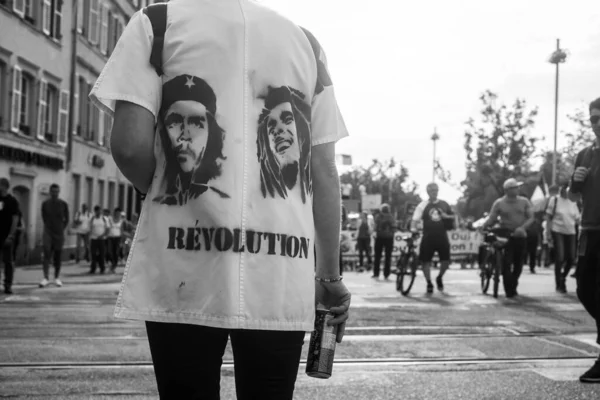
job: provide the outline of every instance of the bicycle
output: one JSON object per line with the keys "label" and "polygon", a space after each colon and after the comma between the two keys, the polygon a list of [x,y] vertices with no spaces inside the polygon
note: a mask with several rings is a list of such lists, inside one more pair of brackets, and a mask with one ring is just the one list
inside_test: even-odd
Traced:
{"label": "bicycle", "polygon": [[418,259],[415,241],[419,238],[419,233],[415,232],[410,234],[410,236],[403,236],[402,239],[407,242],[407,247],[401,249],[401,253],[398,258],[396,270],[397,277],[396,282],[396,287],[397,291],[401,292],[404,297],[408,295],[414,283],[418,266]]}
{"label": "bicycle", "polygon": [[483,294],[487,294],[490,283],[493,277],[493,297],[497,298],[498,294],[500,279],[503,263],[503,250],[508,242],[510,240],[506,237],[500,236],[493,230],[484,231],[484,251],[485,251],[482,264],[480,264],[481,289]]}

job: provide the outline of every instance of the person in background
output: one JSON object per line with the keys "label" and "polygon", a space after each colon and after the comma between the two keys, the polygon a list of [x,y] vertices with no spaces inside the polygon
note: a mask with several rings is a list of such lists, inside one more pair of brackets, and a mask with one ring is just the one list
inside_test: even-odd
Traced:
{"label": "person in background", "polygon": [[4,294],[12,294],[12,286],[14,274],[14,244],[16,236],[19,215],[20,213],[19,204],[15,197],[9,193],[10,183],[8,179],[4,178],[0,178],[0,249],[2,258],[2,262],[4,266]]}
{"label": "person in background", "polygon": [[[104,249],[105,263],[107,264],[111,263],[111,250],[109,246],[110,244],[108,237],[104,240],[105,251]],[[104,217],[108,221],[110,221],[111,217],[111,213],[109,209],[105,208],[102,212]]]}
{"label": "person in background", "polygon": [[124,222],[121,213],[121,209],[117,207],[114,211],[113,216],[109,220],[108,246],[110,253],[109,257],[112,263],[111,272],[114,273],[119,262]]}
{"label": "person in background", "polygon": [[431,183],[427,185],[427,191],[429,199],[421,202],[417,207],[413,215],[414,228],[418,230],[422,229],[423,235],[420,245],[419,256],[420,260],[423,264],[423,273],[426,279],[427,285],[426,290],[428,294],[433,293],[434,287],[431,278],[431,269],[433,258],[437,251],[441,265],[439,274],[436,279],[436,284],[439,291],[444,291],[443,276],[449,267],[451,259],[450,248],[450,243],[447,232],[453,228],[451,226],[454,220],[454,215],[450,205],[446,202],[438,198],[439,190],[439,186],[435,183]]}
{"label": "person in background", "polygon": [[76,234],[75,260],[76,264],[80,262],[80,254],[82,245],[84,249],[84,258],[86,261],[90,261],[89,254],[89,244],[90,222],[92,215],[88,208],[87,204],[82,204],[81,209],[75,213],[73,224],[73,228]]}
{"label": "person in background", "polygon": [[94,206],[94,213],[90,221],[90,249],[91,257],[90,274],[95,274],[97,265],[99,265],[100,273],[104,275],[105,269],[105,264],[106,238],[108,234],[109,226],[109,221],[102,213],[101,206]]}
{"label": "person in background", "polygon": [[389,276],[391,273],[391,259],[394,241],[395,225],[394,217],[391,215],[389,205],[385,203],[381,205],[381,211],[375,220],[375,230],[376,234],[375,245],[374,265],[372,278],[377,279],[379,278],[382,253],[385,252],[384,266],[384,270],[383,272],[385,280],[389,280]]}
{"label": "person in background", "polygon": [[[342,203],[341,210],[341,230],[347,230],[348,228],[348,214],[345,206]],[[343,263],[342,251],[342,247],[340,245],[339,257],[339,267],[340,275],[343,275],[344,266]],[[340,243],[341,245],[341,235],[340,237]]]}
{"label": "person in background", "polygon": [[46,287],[49,283],[49,274],[50,264],[53,260],[54,268],[54,285],[61,287],[60,273],[62,258],[62,251],[65,239],[65,233],[70,221],[68,204],[63,200],[59,198],[60,188],[58,184],[52,184],[50,187],[50,198],[44,201],[41,208],[43,222],[44,226],[43,239],[43,267],[44,279],[40,282],[39,287]]}
{"label": "person in background", "polygon": [[364,254],[366,254],[368,264],[366,270],[370,270],[372,262],[371,257],[371,241],[372,231],[368,219],[368,215],[366,212],[362,212],[358,229],[357,238],[357,248],[359,255],[359,265],[361,269],[364,268]]}
{"label": "person in background", "polygon": [[542,224],[544,217],[543,212],[539,212],[534,214],[534,219],[530,226],[527,229],[527,235],[526,250],[524,255],[524,259],[529,263],[530,272],[535,275],[536,271],[535,268],[538,262],[538,248],[542,235]]}
{"label": "person in background", "polygon": [[551,197],[546,210],[546,216],[549,234],[551,234],[555,252],[555,275],[556,291],[563,293],[567,293],[566,282],[566,278],[575,262],[576,255],[576,227],[580,219],[580,213],[576,203],[575,203],[568,198],[568,186],[566,185],[560,189],[560,195]]}
{"label": "person in background", "polygon": [[483,227],[484,230],[499,222],[500,224],[498,236],[508,237],[509,241],[506,245],[504,255],[504,262],[502,274],[502,280],[507,298],[513,298],[519,294],[517,290],[520,276],[522,271],[527,234],[527,230],[533,221],[533,212],[531,202],[525,197],[519,196],[519,188],[524,184],[513,178],[508,178],[503,185],[505,195],[494,202],[488,218]]}
{"label": "person in background", "polygon": [[[575,162],[575,169],[571,182],[571,193],[581,197],[583,208],[581,220],[581,230],[578,254],[577,277],[577,296],[588,312],[595,319],[597,330],[596,342],[600,345],[600,206],[600,97],[589,104],[591,126],[596,137],[594,142],[577,154]],[[580,377],[580,381],[588,383],[600,383],[600,356],[593,366]]]}

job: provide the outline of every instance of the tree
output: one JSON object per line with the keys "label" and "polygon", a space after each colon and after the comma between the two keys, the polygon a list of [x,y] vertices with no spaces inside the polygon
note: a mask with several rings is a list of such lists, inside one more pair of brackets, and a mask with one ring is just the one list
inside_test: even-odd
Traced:
{"label": "tree", "polygon": [[377,159],[373,159],[371,165],[367,168],[359,166],[341,175],[340,180],[342,184],[352,184],[352,190],[351,198],[357,199],[361,198],[360,186],[364,186],[367,194],[382,194],[382,202],[390,204],[392,213],[396,214],[399,218],[403,217],[405,204],[409,202],[419,202],[420,199],[417,193],[418,187],[416,183],[409,181],[409,171],[403,164],[397,164],[393,158],[388,161],[380,161]]}
{"label": "tree", "polygon": [[466,177],[462,184],[465,196],[465,214],[475,217],[480,217],[484,212],[489,210],[493,202],[503,194],[502,186],[505,180],[512,177],[527,181],[528,183],[537,181],[537,174],[532,171],[531,161],[536,149],[537,138],[531,133],[538,111],[536,107],[530,109],[524,99],[518,99],[510,106],[500,103],[496,94],[488,90],[479,97],[482,105],[480,120],[470,119],[466,124],[464,148],[467,156],[466,167]]}

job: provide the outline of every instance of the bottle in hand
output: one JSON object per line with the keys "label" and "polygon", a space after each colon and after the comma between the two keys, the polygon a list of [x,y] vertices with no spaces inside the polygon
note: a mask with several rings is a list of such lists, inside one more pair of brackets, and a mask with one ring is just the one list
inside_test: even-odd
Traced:
{"label": "bottle in hand", "polygon": [[334,318],[334,314],[319,306],[316,311],[315,324],[314,330],[311,335],[308,353],[306,372],[308,376],[316,378],[327,379],[331,377],[332,373],[336,342],[336,338],[338,326],[330,326],[326,323]]}

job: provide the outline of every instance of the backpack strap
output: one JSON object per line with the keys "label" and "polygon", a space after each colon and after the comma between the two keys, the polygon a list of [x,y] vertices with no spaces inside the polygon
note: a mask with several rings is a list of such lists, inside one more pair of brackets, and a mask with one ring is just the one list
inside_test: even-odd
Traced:
{"label": "backpack strap", "polygon": [[151,23],[154,37],[150,59],[150,63],[154,68],[159,76],[163,76],[162,61],[162,56],[164,45],[164,37],[166,32],[167,18],[167,2],[163,3],[157,3],[146,7],[142,10],[148,17]]}
{"label": "backpack strap", "polygon": [[305,28],[300,27],[306,36],[312,48],[315,57],[317,70],[317,80],[315,88],[315,94],[320,94],[324,89],[324,88],[333,85],[327,68],[321,59],[321,55],[322,49],[320,44],[313,34]]}

